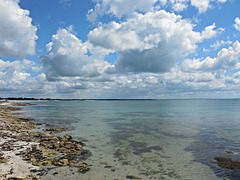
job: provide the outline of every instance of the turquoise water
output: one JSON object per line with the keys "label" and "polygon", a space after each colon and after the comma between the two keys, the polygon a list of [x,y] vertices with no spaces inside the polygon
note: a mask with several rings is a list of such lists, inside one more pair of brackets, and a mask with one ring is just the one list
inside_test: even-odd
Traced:
{"label": "turquoise water", "polygon": [[[30,116],[39,122],[51,124],[57,127],[63,127],[68,128],[67,134],[73,135],[74,139],[83,141],[86,145],[85,148],[91,151],[92,155],[88,160],[91,170],[84,174],[77,173],[77,170],[73,172],[67,169],[53,170],[46,175],[46,179],[69,179],[73,178],[78,179],[125,179],[129,175],[135,175],[145,179],[240,179],[240,170],[230,170],[219,168],[214,160],[214,156],[229,157],[240,161],[240,100],[165,100],[141,101],[137,101],[50,101],[34,102],[36,106],[26,106],[23,110],[26,116]],[[106,168],[103,162],[107,162],[110,167]],[[53,176],[54,171],[58,171],[57,175]],[[225,153],[230,150],[233,153]]]}

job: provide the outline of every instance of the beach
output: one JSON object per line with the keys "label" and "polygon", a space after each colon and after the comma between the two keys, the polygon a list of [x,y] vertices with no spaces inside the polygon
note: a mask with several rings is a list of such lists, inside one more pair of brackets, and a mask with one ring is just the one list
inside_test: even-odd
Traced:
{"label": "beach", "polygon": [[0,127],[1,131],[0,136],[0,147],[1,151],[0,158],[0,179],[38,179],[47,173],[50,166],[50,170],[55,166],[59,167],[64,166],[74,167],[78,169],[79,173],[82,173],[88,170],[88,164],[84,161],[90,152],[83,150],[83,143],[72,140],[72,137],[68,135],[64,135],[63,137],[53,135],[53,132],[62,131],[66,130],[63,128],[49,128],[44,131],[46,132],[34,132],[31,130],[37,129],[41,124],[37,123],[32,119],[19,117],[15,112],[20,110],[20,108],[15,106],[28,106],[33,104],[25,103],[6,103],[8,102],[0,104]]}

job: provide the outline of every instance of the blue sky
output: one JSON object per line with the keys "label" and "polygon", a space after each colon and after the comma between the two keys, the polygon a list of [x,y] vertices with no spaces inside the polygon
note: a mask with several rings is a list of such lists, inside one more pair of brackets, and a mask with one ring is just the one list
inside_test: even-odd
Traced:
{"label": "blue sky", "polygon": [[29,97],[76,98],[240,98],[240,42],[240,1],[232,0],[106,0],[0,0],[0,97],[20,96]]}

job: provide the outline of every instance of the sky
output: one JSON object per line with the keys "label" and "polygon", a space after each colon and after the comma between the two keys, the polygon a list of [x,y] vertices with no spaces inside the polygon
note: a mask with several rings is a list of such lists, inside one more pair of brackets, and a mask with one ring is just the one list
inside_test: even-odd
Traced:
{"label": "sky", "polygon": [[202,98],[240,98],[240,0],[234,0],[103,0],[0,0],[0,97],[68,98],[96,99],[101,98],[148,98],[155,99]]}

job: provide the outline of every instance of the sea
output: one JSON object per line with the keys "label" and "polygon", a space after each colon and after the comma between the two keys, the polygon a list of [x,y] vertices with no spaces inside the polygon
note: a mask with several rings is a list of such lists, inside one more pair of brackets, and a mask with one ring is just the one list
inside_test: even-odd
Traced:
{"label": "sea", "polygon": [[[57,134],[59,135],[70,134],[75,140],[82,141],[85,145],[83,148],[91,152],[87,160],[90,170],[82,174],[77,168],[64,167],[49,168],[48,171],[41,179],[52,179],[107,180],[115,180],[139,178],[148,180],[163,179],[195,180],[240,179],[240,170],[225,169],[218,166],[215,157],[226,157],[235,160],[240,160],[240,99],[165,99],[163,100],[96,100],[74,101],[34,101],[34,106],[23,106],[21,112],[22,116],[34,118],[36,122],[52,125],[57,128],[66,128],[68,130]],[[44,125],[37,130],[44,130]]]}

